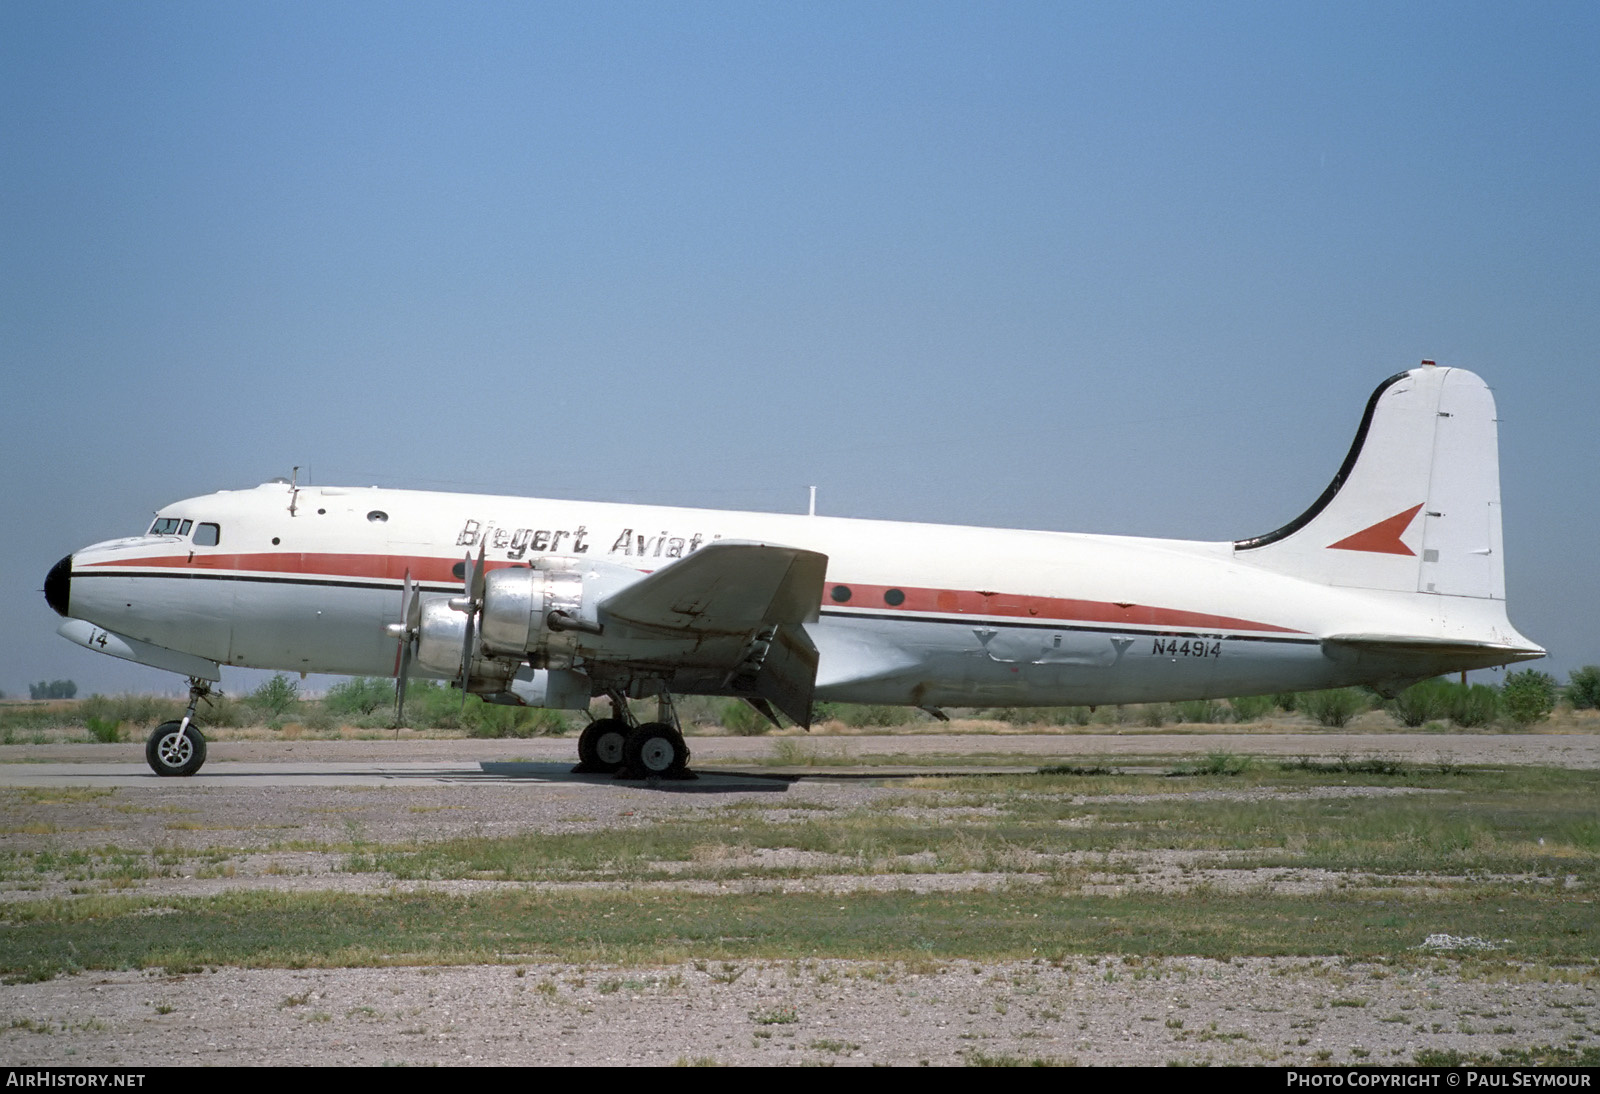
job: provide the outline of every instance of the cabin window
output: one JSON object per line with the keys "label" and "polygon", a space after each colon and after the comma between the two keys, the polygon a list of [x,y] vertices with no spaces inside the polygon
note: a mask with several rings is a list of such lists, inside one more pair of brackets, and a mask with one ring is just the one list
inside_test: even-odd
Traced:
{"label": "cabin window", "polygon": [[197,546],[216,546],[220,540],[220,526],[215,523],[202,523],[197,526],[194,534],[193,541]]}

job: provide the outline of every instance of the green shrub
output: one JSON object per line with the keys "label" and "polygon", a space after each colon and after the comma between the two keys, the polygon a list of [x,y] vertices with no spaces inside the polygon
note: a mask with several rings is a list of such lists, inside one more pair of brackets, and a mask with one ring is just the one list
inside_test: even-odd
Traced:
{"label": "green shrub", "polygon": [[1122,725],[1129,724],[1136,712],[1123,703],[1110,706],[1101,706],[1093,715],[1092,724],[1103,725]]}
{"label": "green shrub", "polygon": [[1492,687],[1483,684],[1467,685],[1451,685],[1449,717],[1452,723],[1461,728],[1473,728],[1490,725],[1499,715],[1499,693]]}
{"label": "green shrub", "polygon": [[1305,693],[1299,696],[1299,706],[1321,726],[1332,728],[1343,728],[1353,718],[1367,708],[1366,696],[1356,688],[1338,688]]}
{"label": "green shrub", "polygon": [[1139,711],[1139,721],[1141,725],[1152,728],[1162,727],[1173,714],[1173,709],[1170,704],[1162,703],[1141,704]]}
{"label": "green shrub", "polygon": [[523,738],[558,735],[566,732],[569,727],[568,715],[561,710],[486,703],[476,696],[470,696],[466,710],[460,716],[469,736],[477,738]]}
{"label": "green shrub", "polygon": [[732,699],[723,704],[719,717],[719,724],[733,734],[739,736],[756,736],[766,733],[772,724],[758,711],[748,703],[739,699]]}
{"label": "green shrub", "polygon": [[1293,713],[1298,709],[1301,699],[1300,693],[1291,691],[1277,693],[1272,696],[1272,700],[1279,709],[1287,713]]}
{"label": "green shrub", "polygon": [[1272,696],[1242,696],[1228,699],[1234,721],[1241,724],[1254,723],[1264,718],[1276,706]]}
{"label": "green shrub", "polygon": [[1015,726],[1022,726],[1052,724],[1051,708],[1043,707],[1007,707],[989,711],[986,716],[995,720],[1002,721]]}
{"label": "green shrub", "polygon": [[319,733],[327,733],[338,729],[341,720],[320,704],[305,704],[297,714],[298,723],[306,729]]}
{"label": "green shrub", "polygon": [[1390,712],[1405,726],[1415,728],[1435,720],[1443,719],[1449,714],[1454,690],[1459,686],[1442,679],[1421,681],[1400,693],[1389,705]]}
{"label": "green shrub", "polygon": [[1575,709],[1600,709],[1600,666],[1590,665],[1574,671],[1569,675],[1569,682],[1566,689],[1566,698]]}
{"label": "green shrub", "polygon": [[103,722],[118,722],[133,726],[146,727],[182,717],[184,704],[171,700],[149,695],[124,695],[111,697],[95,694],[82,701],[77,712],[84,720],[97,719]]}
{"label": "green shrub", "polygon": [[[684,726],[698,725],[705,726],[714,726],[721,725],[721,714],[726,700],[720,697],[688,695],[673,697],[673,704],[680,724]],[[605,712],[596,717],[610,717],[609,703],[605,703]],[[644,721],[656,720],[653,712]]]}
{"label": "green shrub", "polygon": [[[237,728],[246,724],[250,717],[250,713],[243,703],[221,693],[214,693],[207,704],[203,704],[197,711],[197,720],[206,725]],[[182,717],[181,712],[173,717]]]}
{"label": "green shrub", "polygon": [[1530,725],[1547,717],[1554,708],[1557,692],[1557,685],[1553,675],[1530,669],[1524,671],[1508,673],[1501,691],[1501,704],[1507,718],[1519,727]]}
{"label": "green shrub", "polygon": [[883,728],[904,725],[914,721],[915,715],[912,709],[898,706],[875,704],[838,704],[836,717],[846,725],[855,728]]}
{"label": "green shrub", "polygon": [[414,678],[408,681],[405,698],[403,724],[423,728],[458,728],[463,724],[461,692],[437,681]]}
{"label": "green shrub", "polygon": [[840,704],[827,702],[814,702],[812,706],[812,725],[816,726],[829,721],[838,721]]}
{"label": "green shrub", "polygon": [[1237,776],[1247,771],[1254,765],[1254,757],[1237,755],[1221,751],[1209,753],[1203,760],[1177,764],[1171,774],[1176,777],[1207,775]]}
{"label": "green shrub", "polygon": [[395,696],[395,684],[388,679],[371,677],[356,677],[331,687],[324,699],[324,705],[330,713],[341,716],[368,715],[379,709],[393,704]]}
{"label": "green shrub", "polygon": [[91,716],[86,719],[86,726],[91,736],[97,741],[103,743],[117,743],[122,740],[121,723],[117,721]]}
{"label": "green shrub", "polygon": [[298,684],[280,672],[259,686],[250,696],[250,704],[273,719],[278,720],[288,715],[295,707],[299,700]]}
{"label": "green shrub", "polygon": [[1226,720],[1227,709],[1221,702],[1210,699],[1200,699],[1181,702],[1177,704],[1178,717],[1183,723],[1198,724],[1217,724]]}

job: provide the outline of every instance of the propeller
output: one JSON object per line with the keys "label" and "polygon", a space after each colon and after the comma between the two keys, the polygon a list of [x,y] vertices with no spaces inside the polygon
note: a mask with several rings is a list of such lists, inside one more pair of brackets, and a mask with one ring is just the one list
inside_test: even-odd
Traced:
{"label": "propeller", "polygon": [[481,543],[479,553],[475,562],[469,552],[465,557],[463,583],[465,596],[450,599],[450,606],[454,609],[466,613],[467,618],[463,646],[460,677],[460,687],[462,694],[462,709],[465,709],[470,670],[476,651],[476,624],[483,605],[485,586],[485,544]]}
{"label": "propeller", "polygon": [[387,625],[387,631],[399,641],[399,663],[397,675],[395,724],[397,729],[402,723],[404,701],[410,664],[420,630],[421,616],[421,597],[407,570],[404,577],[400,617],[401,623]]}

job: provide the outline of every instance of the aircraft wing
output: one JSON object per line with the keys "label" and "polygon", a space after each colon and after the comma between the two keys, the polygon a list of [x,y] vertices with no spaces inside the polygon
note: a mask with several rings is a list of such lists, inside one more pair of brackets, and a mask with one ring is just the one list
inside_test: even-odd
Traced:
{"label": "aircraft wing", "polygon": [[598,606],[602,617],[644,630],[709,634],[736,633],[769,624],[796,624],[817,621],[827,556],[795,548],[743,541],[717,541],[615,593]]}
{"label": "aircraft wing", "polygon": [[819,553],[785,546],[741,541],[717,541],[613,594],[598,604],[598,615],[608,635],[683,642],[682,660],[716,673],[721,688],[750,699],[766,700],[797,723],[808,726],[819,656],[803,624],[817,620],[828,557]]}

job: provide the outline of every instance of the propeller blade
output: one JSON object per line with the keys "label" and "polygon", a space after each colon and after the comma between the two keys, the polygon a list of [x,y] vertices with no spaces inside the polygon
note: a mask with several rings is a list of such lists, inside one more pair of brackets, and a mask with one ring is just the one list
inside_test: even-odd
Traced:
{"label": "propeller blade", "polygon": [[460,688],[462,692],[462,711],[465,707],[471,666],[476,653],[476,622],[482,608],[485,588],[485,556],[486,544],[480,542],[480,549],[475,562],[469,552],[466,557],[463,582],[465,595],[461,602],[467,617],[463,646],[460,682]]}
{"label": "propeller blade", "polygon": [[408,569],[405,576],[405,623],[409,633],[414,636],[420,630],[422,609],[420,593],[416,585],[411,582]]}
{"label": "propeller blade", "polygon": [[475,626],[475,615],[469,615],[467,621],[463,649],[463,658],[460,679],[460,687],[462,694],[462,711],[465,709],[470,670],[474,654]]}
{"label": "propeller blade", "polygon": [[420,623],[421,607],[420,598],[407,570],[404,576],[401,611],[401,622],[399,627],[400,657],[397,675],[395,724],[397,731],[403,720],[403,707],[411,658]]}
{"label": "propeller blade", "polygon": [[396,710],[395,721],[397,730],[403,723],[403,707],[407,686],[408,676],[412,655],[413,643],[407,639],[402,647],[399,673],[397,678],[396,699]]}
{"label": "propeller blade", "polygon": [[486,544],[480,542],[480,549],[476,564],[469,569],[468,574],[467,589],[468,595],[477,607],[481,608],[485,590],[486,574],[485,556]]}

